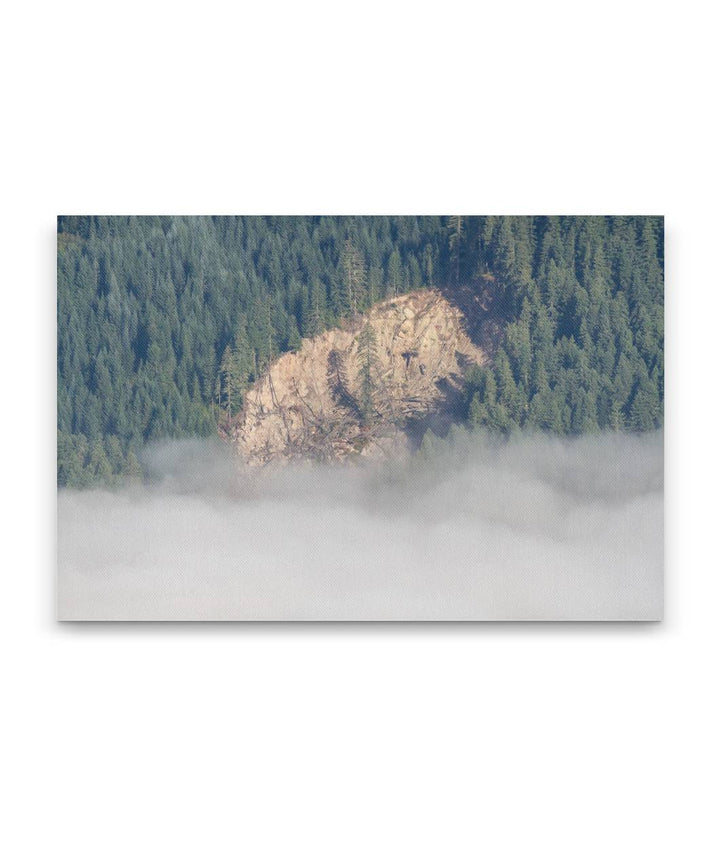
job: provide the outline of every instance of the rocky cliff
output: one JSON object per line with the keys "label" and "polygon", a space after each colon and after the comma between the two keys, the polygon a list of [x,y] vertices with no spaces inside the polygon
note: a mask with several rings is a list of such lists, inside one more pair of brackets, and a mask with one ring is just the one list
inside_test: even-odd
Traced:
{"label": "rocky cliff", "polygon": [[457,415],[464,374],[472,364],[483,364],[487,355],[468,338],[463,313],[436,291],[413,292],[375,305],[367,314],[340,328],[330,330],[304,343],[297,352],[284,354],[271,365],[268,372],[247,392],[242,413],[235,420],[229,436],[243,460],[254,465],[301,459],[337,461],[353,456],[377,457],[398,455],[418,444],[428,426],[442,431]]}

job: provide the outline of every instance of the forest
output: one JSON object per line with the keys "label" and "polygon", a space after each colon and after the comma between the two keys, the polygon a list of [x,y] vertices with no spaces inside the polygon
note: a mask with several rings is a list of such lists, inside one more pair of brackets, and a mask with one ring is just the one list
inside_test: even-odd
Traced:
{"label": "forest", "polygon": [[492,311],[502,323],[503,334],[489,365],[468,371],[461,423],[470,430],[507,435],[522,428],[570,436],[599,431],[647,431],[662,427],[664,387],[664,238],[662,217],[481,216],[125,217],[60,216],[57,239],[57,485],[83,487],[142,477],[141,449],[156,439],[214,435],[225,418],[240,411],[246,390],[279,354],[299,348],[303,339],[344,322],[378,301],[416,289],[437,288],[450,296],[480,289],[492,292]]}

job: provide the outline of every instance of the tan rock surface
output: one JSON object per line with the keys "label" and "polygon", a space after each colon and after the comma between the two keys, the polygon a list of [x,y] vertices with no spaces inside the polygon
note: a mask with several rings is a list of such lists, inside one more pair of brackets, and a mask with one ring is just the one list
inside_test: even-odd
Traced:
{"label": "tan rock surface", "polygon": [[[465,331],[463,314],[437,291],[421,291],[404,295],[378,304],[344,329],[335,328],[303,343],[299,351],[282,355],[246,394],[244,409],[235,422],[230,436],[242,459],[253,465],[304,458],[335,462],[351,456],[383,457],[400,454],[420,438],[421,426],[435,418],[450,418],[452,409],[457,406],[463,375],[470,365],[486,362],[486,354],[471,342]],[[376,339],[373,379],[372,414],[361,414],[359,335],[367,323],[371,325]]]}

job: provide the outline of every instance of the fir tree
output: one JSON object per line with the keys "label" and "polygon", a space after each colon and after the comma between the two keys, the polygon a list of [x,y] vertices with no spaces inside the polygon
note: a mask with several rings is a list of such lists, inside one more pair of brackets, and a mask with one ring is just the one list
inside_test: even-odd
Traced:
{"label": "fir tree", "polygon": [[375,399],[377,388],[377,341],[375,332],[370,322],[366,322],[358,337],[358,348],[357,355],[359,367],[359,405],[363,421],[367,423],[371,422],[375,413]]}
{"label": "fir tree", "polygon": [[361,253],[348,237],[344,242],[341,264],[343,275],[343,311],[355,315],[364,302],[367,279],[366,265]]}
{"label": "fir tree", "polygon": [[461,248],[463,236],[464,217],[456,215],[448,218],[447,228],[448,230],[448,243],[451,259],[454,280],[455,284],[459,284],[460,278]]}
{"label": "fir tree", "polygon": [[394,248],[389,257],[388,265],[387,286],[387,295],[390,297],[396,297],[401,291],[402,279],[400,255],[398,249]]}
{"label": "fir tree", "polygon": [[652,217],[275,217],[68,217],[58,219],[57,296],[57,372],[58,485],[83,486],[114,478],[148,438],[213,433],[217,428],[220,405],[228,419],[225,349],[231,351],[230,417],[240,409],[244,392],[282,351],[298,347],[300,336],[312,336],[384,298],[430,284],[444,290],[452,300],[473,289],[490,313],[497,338],[493,371],[498,387],[495,403],[468,376],[465,415],[481,418],[486,430],[507,431],[518,425],[559,432],[594,430],[653,430],[662,425],[664,392],[663,219]]}

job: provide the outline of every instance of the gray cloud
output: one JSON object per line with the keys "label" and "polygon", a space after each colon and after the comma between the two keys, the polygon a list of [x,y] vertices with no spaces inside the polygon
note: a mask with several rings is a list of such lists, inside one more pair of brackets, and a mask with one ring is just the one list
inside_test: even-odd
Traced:
{"label": "gray cloud", "polygon": [[663,442],[661,433],[646,436],[606,435],[570,440],[520,436],[505,444],[469,441],[426,462],[418,458],[390,466],[302,467],[274,471],[238,471],[224,447],[198,441],[164,444],[148,451],[146,460],[153,484],[116,491],[60,491],[58,498],[58,611],[61,619],[352,619],[375,620],[410,619],[658,619],[662,613],[663,537]]}

